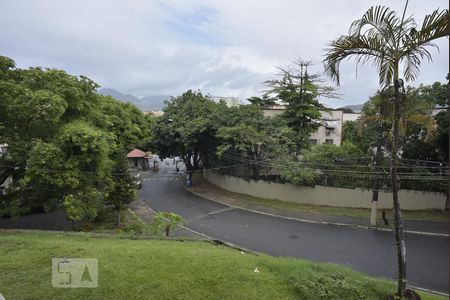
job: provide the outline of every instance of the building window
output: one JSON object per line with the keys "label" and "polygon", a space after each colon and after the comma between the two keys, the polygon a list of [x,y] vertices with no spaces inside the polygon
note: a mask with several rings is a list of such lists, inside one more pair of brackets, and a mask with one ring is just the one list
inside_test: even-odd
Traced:
{"label": "building window", "polygon": [[309,143],[312,145],[317,145],[317,139],[309,139]]}
{"label": "building window", "polygon": [[329,144],[333,145],[334,144],[334,140],[332,139],[326,139],[325,142],[325,144]]}

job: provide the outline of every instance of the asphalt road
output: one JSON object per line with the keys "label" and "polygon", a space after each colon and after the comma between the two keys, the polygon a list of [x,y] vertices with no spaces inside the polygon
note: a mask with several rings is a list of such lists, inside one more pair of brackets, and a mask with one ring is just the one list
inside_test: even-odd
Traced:
{"label": "asphalt road", "polygon": [[[330,262],[344,265],[372,276],[396,279],[396,252],[394,234],[389,232],[341,227],[330,225],[307,223],[269,216],[232,208],[194,195],[187,191],[176,179],[175,170],[170,162],[168,166],[163,162],[159,173],[144,180],[140,195],[143,200],[156,211],[174,212],[184,217],[187,221],[187,227],[212,237],[232,243],[248,249],[269,254],[275,256],[289,256],[323,262]],[[448,294],[449,284],[449,245],[447,237],[430,236],[415,234],[406,234],[407,254],[407,271],[408,285],[439,291]]]}

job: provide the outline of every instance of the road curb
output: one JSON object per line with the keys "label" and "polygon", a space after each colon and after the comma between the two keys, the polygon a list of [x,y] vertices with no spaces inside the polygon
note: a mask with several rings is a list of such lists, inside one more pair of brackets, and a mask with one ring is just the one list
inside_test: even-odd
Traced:
{"label": "road curb", "polygon": [[[182,225],[178,224],[179,227],[201,236],[205,237],[207,240],[215,245],[222,245],[232,249],[247,253],[250,253],[256,255],[260,255],[261,253],[242,247],[227,241],[218,239],[212,237]],[[150,207],[146,202],[141,200],[142,201],[144,206],[151,212],[155,214],[159,214],[158,213]]]}
{"label": "road curb", "polygon": [[[319,221],[286,216],[260,211],[238,206],[222,202],[205,196],[188,188],[183,184],[182,185],[185,189],[191,193],[199,197],[231,207],[242,210],[269,216],[285,219],[297,221],[305,223],[318,224],[334,226],[346,227],[350,228],[366,230],[374,230],[388,232],[394,233],[394,229],[381,228],[354,224],[341,223],[333,222]],[[415,234],[431,236],[444,237],[449,237],[449,234],[416,231],[404,230],[405,233],[411,234]]]}
{"label": "road curb", "polygon": [[423,288],[414,286],[406,285],[406,287],[410,288],[410,289],[418,291],[425,292],[441,296],[448,297],[449,297],[449,294],[443,293],[444,292],[439,292],[434,290]]}

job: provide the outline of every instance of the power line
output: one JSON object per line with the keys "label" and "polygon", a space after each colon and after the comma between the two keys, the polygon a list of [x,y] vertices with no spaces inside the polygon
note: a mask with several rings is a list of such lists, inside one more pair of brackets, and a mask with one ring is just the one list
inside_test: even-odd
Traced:
{"label": "power line", "polygon": [[[127,173],[109,172],[95,172],[91,171],[71,170],[64,170],[46,169],[38,168],[36,169],[32,169],[39,172],[56,173],[70,173],[68,172],[74,173],[92,175],[106,175],[123,176],[127,176],[131,175]],[[8,165],[0,164],[0,167],[8,168],[12,169],[21,170],[29,170],[29,168],[27,167],[23,167]]]}

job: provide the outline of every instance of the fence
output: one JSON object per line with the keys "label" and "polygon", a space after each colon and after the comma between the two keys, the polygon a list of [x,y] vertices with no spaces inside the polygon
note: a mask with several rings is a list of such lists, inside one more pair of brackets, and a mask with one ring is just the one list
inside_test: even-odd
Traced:
{"label": "fence", "polygon": [[[215,168],[217,173],[246,179],[261,180],[277,183],[297,183],[286,176],[286,169],[290,174],[307,172],[312,176],[306,181],[299,182],[298,185],[309,186],[321,186],[341,188],[350,188],[373,189],[375,179],[378,183],[379,190],[387,191],[391,191],[391,184],[390,167],[386,161],[385,164],[374,167],[368,159],[359,159],[355,161],[335,162],[332,164],[321,164],[309,162],[293,162],[287,165],[261,162],[257,164],[249,163],[242,163],[238,165]],[[416,160],[414,164],[406,161],[400,161],[398,168],[399,185],[400,189],[443,193],[447,193],[448,189],[448,166],[434,165],[427,162],[418,163]]]}
{"label": "fence", "polygon": [[[354,189],[316,185],[315,187],[300,186],[278,181],[279,176],[273,174],[263,175],[257,179],[251,178],[251,176],[240,176],[245,174],[246,167],[242,166],[240,168],[236,167],[211,170],[204,169],[203,173],[203,177],[209,182],[226,190],[238,193],[246,194],[251,196],[284,201],[297,203],[340,207],[361,208],[370,208],[370,204],[372,193],[369,189],[353,188]],[[445,209],[446,197],[444,193],[408,190],[400,190],[399,197],[402,209],[406,210]],[[380,191],[379,196],[378,205],[380,209],[392,209],[392,193],[385,191]],[[266,178],[270,180],[262,180]]]}

